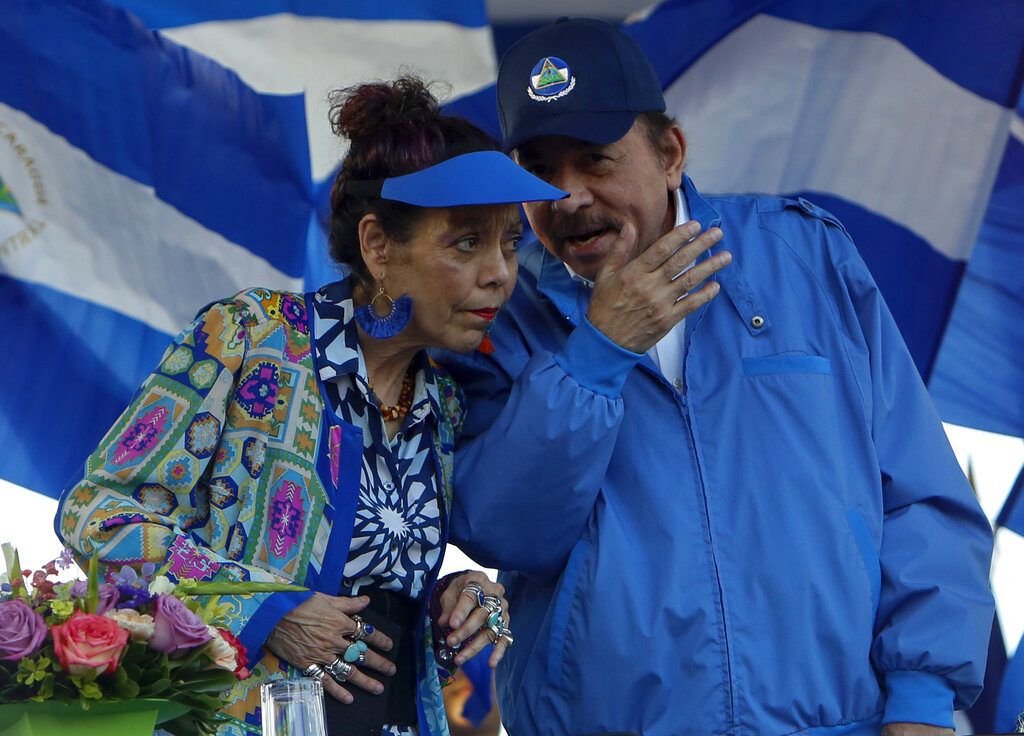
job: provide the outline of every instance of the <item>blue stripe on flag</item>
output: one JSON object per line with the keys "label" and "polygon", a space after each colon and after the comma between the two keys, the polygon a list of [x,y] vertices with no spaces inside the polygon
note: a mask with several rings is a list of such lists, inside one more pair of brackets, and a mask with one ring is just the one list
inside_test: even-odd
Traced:
{"label": "blue stripe on flag", "polygon": [[930,391],[944,420],[954,423],[1009,435],[1024,437],[1024,279],[1024,143],[1012,138],[1008,144],[978,238],[954,307],[929,385]]}
{"label": "blue stripe on flag", "polygon": [[[1023,467],[1004,503],[996,522],[996,527],[1004,527],[1019,535],[1024,536],[1024,469]],[[1024,702],[1021,702],[1021,709],[1024,710]]]}
{"label": "blue stripe on flag", "polygon": [[446,104],[443,109],[446,114],[464,117],[472,121],[500,142],[502,139],[499,120],[498,119],[496,89],[495,85],[489,85],[472,94],[465,95]]}
{"label": "blue stripe on flag", "polygon": [[1024,715],[1024,637],[1022,637],[1013,656],[1007,664],[1000,687],[999,696],[993,727],[994,733],[1007,734],[1016,732],[1016,720],[1019,715]]}
{"label": "blue stripe on flag", "polygon": [[260,255],[287,275],[302,275],[303,251],[295,245],[305,241],[311,197],[311,185],[303,99],[299,96],[262,96],[249,89],[232,73],[206,58],[159,37],[126,12],[92,0],[12,1],[5,6],[5,23],[0,26],[0,101],[22,110],[102,164],[155,190],[157,196],[212,230]]}
{"label": "blue stripe on flag", "polygon": [[439,20],[469,27],[484,27],[489,24],[484,3],[446,0],[389,0],[373,3],[362,0],[221,0],[214,2],[208,0],[115,0],[115,4],[130,10],[151,28],[168,28],[210,21],[245,19],[281,13],[330,18],[379,21],[384,20]]}
{"label": "blue stripe on flag", "polygon": [[0,399],[0,477],[52,497],[58,497],[73,469],[80,467],[125,406],[144,377],[155,367],[163,351],[173,338],[119,313],[51,289],[0,276],[0,323],[8,359]]}
{"label": "blue stripe on flag", "polygon": [[789,0],[771,5],[767,12],[776,16],[829,29],[879,33],[896,39],[943,75],[961,86],[1005,107],[1014,107],[1021,78],[1021,54],[1024,50],[1024,3],[1011,0],[966,3],[961,0],[866,0],[826,3],[809,0]]}
{"label": "blue stripe on flag", "polygon": [[[811,192],[807,197],[835,213],[847,226],[886,298],[922,375],[931,379],[929,385],[944,420],[1024,436],[1024,373],[1019,348],[1024,342],[1024,153],[1019,140],[1010,139],[969,267],[951,258],[956,253],[968,253],[974,235],[972,218],[982,214],[976,207],[965,208],[966,221],[950,223],[964,230],[942,248],[902,223],[926,224],[950,213],[949,205],[968,204],[963,198],[942,205],[926,202],[897,223],[893,211],[884,216],[852,198]],[[1024,4],[1009,1],[966,4],[953,0],[893,2],[889,0],[865,0],[855,3],[822,3],[809,0],[693,2],[670,0],[626,28],[650,56],[664,87],[701,78],[708,68],[693,64],[759,13],[826,31],[839,30],[881,36],[899,43],[940,79],[976,95],[979,120],[999,120],[982,107],[993,102],[1006,108],[1019,101],[1024,75]],[[790,130],[792,138],[770,136],[785,131],[770,128],[765,140],[772,150],[733,151],[721,144],[715,152],[710,171],[764,171],[742,156],[763,154],[769,161],[789,150],[802,152],[780,174],[799,170],[817,139],[803,130]],[[973,146],[978,179],[975,191],[984,203],[993,169],[978,164],[987,145],[997,162],[1004,129],[990,124],[985,137],[965,140],[953,138],[959,107],[934,128],[948,137],[935,143],[937,157],[946,146]],[[807,95],[836,94],[835,115],[846,115],[839,100],[846,90],[857,95],[856,66],[839,89],[835,78],[816,80],[813,65],[806,72]],[[730,47],[733,58],[715,57],[719,65],[731,61],[739,71],[745,67],[743,48]],[[819,146],[813,156],[846,161],[851,157],[836,149]],[[763,190],[731,176],[728,190]],[[736,116],[722,115],[722,125],[733,125],[751,112],[737,109]],[[895,115],[889,147],[905,120]],[[933,106],[945,93],[940,81],[929,101]],[[805,70],[793,67],[783,81],[794,82]],[[951,182],[965,183],[962,168],[951,172]],[[931,161],[913,159],[903,165],[936,167]],[[884,176],[872,191],[887,198]],[[694,157],[700,156],[701,134],[694,135]],[[881,153],[895,162],[901,151],[893,150]],[[738,86],[744,77],[740,71],[728,82]],[[944,111],[923,109],[922,114],[945,115]],[[873,45],[883,51],[898,52],[882,43]],[[814,188],[794,181],[793,189]],[[912,200],[897,190],[897,201]],[[848,124],[849,117],[839,117],[836,124]],[[979,43],[989,52],[977,54]],[[917,120],[918,129],[932,129]],[[712,96],[715,90],[696,87]]]}
{"label": "blue stripe on flag", "polygon": [[947,317],[953,306],[964,267],[964,262],[948,258],[934,249],[923,239],[899,224],[870,212],[850,201],[818,192],[801,192],[785,196],[804,197],[835,215],[847,229],[876,282],[900,329],[909,350],[922,376],[927,380],[945,327]]}
{"label": "blue stripe on flag", "polygon": [[[855,3],[824,3],[813,0],[792,0],[776,2],[752,2],[748,0],[722,0],[712,3],[694,3],[690,0],[673,0],[661,4],[648,18],[624,28],[645,48],[665,87],[722,38],[759,12],[827,29],[872,32],[895,38],[950,80],[983,97],[1010,108],[1015,104],[1021,81],[1021,54],[1024,49],[1024,2],[1000,2],[964,3],[960,0],[908,0],[899,3],[888,0],[861,0]],[[978,53],[979,43],[991,52]],[[666,33],[677,37],[667,43]]]}

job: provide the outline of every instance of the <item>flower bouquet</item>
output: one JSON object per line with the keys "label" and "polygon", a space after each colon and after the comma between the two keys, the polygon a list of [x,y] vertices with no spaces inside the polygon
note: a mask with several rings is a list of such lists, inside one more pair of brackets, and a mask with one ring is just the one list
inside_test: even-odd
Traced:
{"label": "flower bouquet", "polygon": [[[142,566],[141,575],[127,566],[100,579],[96,558],[89,559],[87,580],[61,583],[55,577],[74,563],[68,550],[36,572],[21,569],[16,550],[6,544],[2,546],[8,572],[0,587],[0,733],[9,728],[26,733],[41,733],[39,726],[62,729],[61,718],[72,716],[76,732],[89,733],[88,721],[93,720],[96,734],[151,733],[155,724],[177,736],[212,734],[221,722],[219,694],[237,679],[248,678],[246,649],[223,625],[219,595],[299,590],[297,586],[278,583],[173,581],[151,563]],[[112,716],[125,725],[110,727]]]}

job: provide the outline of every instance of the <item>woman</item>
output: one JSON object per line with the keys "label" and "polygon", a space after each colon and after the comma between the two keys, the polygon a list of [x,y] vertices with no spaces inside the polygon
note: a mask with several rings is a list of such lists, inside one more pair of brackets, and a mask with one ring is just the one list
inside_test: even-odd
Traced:
{"label": "woman", "polygon": [[[67,544],[112,566],[166,561],[173,577],[296,581],[311,591],[224,598],[233,630],[247,647],[253,676],[225,695],[225,711],[236,718],[220,732],[241,735],[260,722],[258,689],[263,680],[301,672],[323,679],[329,734],[446,734],[438,661],[459,665],[493,641],[492,668],[512,641],[501,587],[477,572],[459,574],[435,586],[446,539],[453,443],[461,422],[461,394],[448,376],[425,356],[427,346],[467,352],[481,344],[496,313],[513,291],[521,224],[515,203],[566,196],[517,168],[488,136],[463,119],[444,117],[422,81],[405,76],[391,84],[368,84],[336,94],[331,115],[335,131],[352,143],[332,190],[329,239],[332,256],[349,272],[343,279],[305,296],[256,288],[207,307],[166,352],[160,364],[88,461],[84,478],[65,492],[58,512],[57,529]],[[445,628],[435,653],[428,609]]]}

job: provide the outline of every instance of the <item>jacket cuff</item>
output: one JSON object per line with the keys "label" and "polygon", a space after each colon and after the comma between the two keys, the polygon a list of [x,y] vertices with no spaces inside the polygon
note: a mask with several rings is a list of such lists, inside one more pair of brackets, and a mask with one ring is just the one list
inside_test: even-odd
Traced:
{"label": "jacket cuff", "polygon": [[615,398],[619,396],[630,371],[642,359],[643,355],[631,352],[611,341],[584,317],[582,321],[570,335],[561,353],[555,356],[555,362],[581,386],[596,393]]}
{"label": "jacket cuff", "polygon": [[262,657],[263,653],[262,647],[273,629],[285,615],[299,606],[315,593],[311,590],[270,593],[247,622],[237,637],[247,650],[247,667],[251,669]]}
{"label": "jacket cuff", "polygon": [[885,676],[887,695],[883,724],[904,722],[927,724],[951,729],[955,728],[953,713],[954,692],[945,679],[937,675],[920,671],[901,670],[887,672]]}

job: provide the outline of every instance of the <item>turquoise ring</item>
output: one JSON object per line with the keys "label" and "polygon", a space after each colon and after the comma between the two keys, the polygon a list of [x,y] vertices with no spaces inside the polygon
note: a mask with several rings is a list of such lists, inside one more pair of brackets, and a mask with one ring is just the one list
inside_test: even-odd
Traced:
{"label": "turquoise ring", "polygon": [[355,641],[347,647],[342,655],[344,662],[352,664],[362,664],[366,661],[364,653],[367,651],[368,647],[364,641]]}

